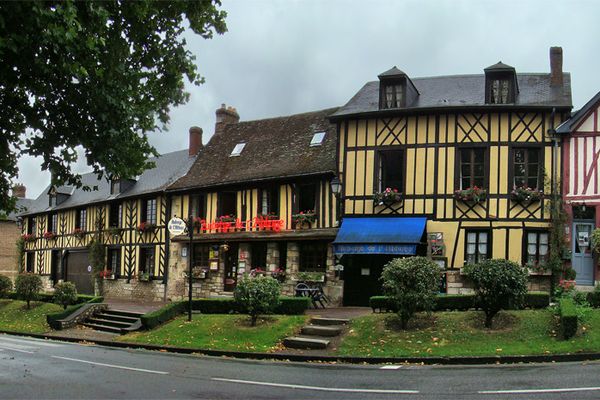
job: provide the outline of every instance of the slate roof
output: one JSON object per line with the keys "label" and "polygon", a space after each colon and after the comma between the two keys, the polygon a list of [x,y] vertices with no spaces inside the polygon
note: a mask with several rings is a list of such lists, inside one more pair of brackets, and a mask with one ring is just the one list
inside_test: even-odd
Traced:
{"label": "slate roof", "polygon": [[33,199],[19,198],[18,197],[16,204],[16,210],[11,212],[8,214],[6,219],[10,221],[16,221],[19,214],[26,212],[31,205],[34,200]]}
{"label": "slate roof", "polygon": [[[571,91],[571,81],[569,73],[563,73],[563,87],[550,87],[550,73],[521,73],[516,75],[519,89],[515,104],[485,104],[485,74],[444,76],[420,78],[410,78],[420,95],[413,102],[402,109],[416,111],[428,109],[465,108],[497,108],[526,106],[572,108]],[[365,84],[351,100],[332,115],[332,119],[358,114],[379,112],[379,81],[373,81]],[[380,110],[385,113],[395,110]]]}
{"label": "slate roof", "polygon": [[[79,189],[74,189],[71,196],[61,204],[54,207],[49,207],[48,193],[50,185],[46,188],[38,198],[31,201],[27,211],[19,215],[25,215],[72,208],[117,199],[124,199],[159,192],[165,190],[167,186],[185,174],[192,165],[196,157],[189,157],[188,149],[164,154],[159,157],[148,159],[155,163],[155,167],[144,171],[130,189],[117,195],[110,195],[110,182],[106,179],[98,180],[94,173],[82,174],[82,184],[92,187],[97,185],[99,190],[86,191]],[[60,187],[61,194],[70,187]]]}
{"label": "slate roof", "polygon": [[573,128],[578,125],[579,122],[587,116],[589,112],[597,106],[600,101],[600,92],[599,92],[591,99],[579,110],[572,114],[570,118],[562,123],[556,130],[556,132],[562,134],[566,134],[570,133]]}
{"label": "slate roof", "polygon": [[[189,173],[170,186],[168,190],[179,190],[214,186],[246,182],[332,173],[336,171],[336,127],[328,121],[328,116],[334,112],[336,108],[324,110],[274,118],[239,122],[235,124],[226,125],[221,133],[213,135],[210,141],[203,149]],[[324,130],[326,134],[320,146],[310,146],[313,134]],[[237,143],[247,143],[239,156],[231,157],[231,153]]]}

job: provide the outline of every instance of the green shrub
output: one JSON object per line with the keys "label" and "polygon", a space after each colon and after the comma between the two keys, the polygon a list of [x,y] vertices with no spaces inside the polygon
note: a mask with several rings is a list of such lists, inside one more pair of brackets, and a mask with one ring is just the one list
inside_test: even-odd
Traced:
{"label": "green shrub", "polygon": [[238,282],[234,292],[234,297],[241,311],[249,315],[251,319],[251,326],[255,326],[259,315],[272,313],[279,303],[280,289],[279,282],[271,277],[260,276],[253,278],[245,276]]}
{"label": "green shrub", "polygon": [[463,311],[468,310],[475,307],[475,295],[471,294],[460,294],[456,295],[450,294],[452,295],[438,295],[435,309],[436,311],[451,310]]}
{"label": "green shrub", "polygon": [[[227,314],[231,313],[238,312],[239,308],[234,298],[202,298],[198,299],[192,299],[192,310],[196,310],[206,314]],[[185,308],[187,311],[187,306],[188,302],[185,300]]]}
{"label": "green shrub", "polygon": [[577,311],[575,303],[572,298],[568,297],[564,297],[559,300],[559,305],[560,327],[561,333],[564,339],[568,339],[572,337],[576,334],[578,326],[578,320]]}
{"label": "green shrub", "polygon": [[11,279],[9,277],[2,275],[0,275],[0,298],[5,298],[9,293],[12,290],[13,286]]}
{"label": "green shrub", "polygon": [[550,296],[549,292],[528,292],[525,296],[524,300],[523,307],[528,308],[536,309],[545,308],[549,306],[550,302]]}
{"label": "green shrub", "polygon": [[375,313],[377,309],[380,312],[397,312],[397,309],[393,303],[389,296],[372,296],[369,300],[369,305]]}
{"label": "green shrub", "polygon": [[475,290],[477,306],[481,308],[485,314],[485,328],[491,328],[493,318],[500,310],[510,308],[519,308],[522,304],[527,291],[528,271],[516,263],[508,260],[500,259],[489,259],[477,264],[465,265],[464,272],[468,278],[473,281]]}
{"label": "green shrub", "polygon": [[406,329],[409,320],[418,310],[430,311],[434,308],[441,272],[438,266],[430,260],[424,257],[395,258],[385,265],[382,272],[381,279],[384,292],[391,298],[399,316],[402,328]]}
{"label": "green shrub", "polygon": [[145,329],[151,329],[161,324],[170,320],[186,311],[188,307],[188,303],[183,301],[179,302],[173,302],[158,310],[153,311],[145,314],[140,317],[141,322]]}
{"label": "green shrub", "polygon": [[310,307],[311,303],[310,298],[306,297],[279,297],[279,304],[275,308],[273,312],[276,314],[289,315],[299,315],[303,314]]}
{"label": "green shrub", "polygon": [[594,288],[594,291],[588,293],[587,296],[587,300],[591,307],[597,308],[600,307],[600,285],[599,285]]}
{"label": "green shrub", "polygon": [[54,302],[63,305],[64,310],[68,306],[77,302],[77,290],[75,285],[71,282],[62,282],[55,285],[54,298]]}
{"label": "green shrub", "polygon": [[27,302],[27,309],[31,308],[30,307],[30,302],[36,299],[39,293],[42,289],[42,281],[39,275],[31,273],[24,273],[18,275],[15,282],[15,290],[19,298]]}

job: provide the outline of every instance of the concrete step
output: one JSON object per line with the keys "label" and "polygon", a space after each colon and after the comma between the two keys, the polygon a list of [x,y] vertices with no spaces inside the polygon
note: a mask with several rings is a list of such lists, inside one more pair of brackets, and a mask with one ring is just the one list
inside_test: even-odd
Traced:
{"label": "concrete step", "polygon": [[108,312],[102,312],[94,315],[97,318],[106,319],[110,320],[123,322],[131,324],[132,323],[133,323],[140,319],[138,317],[134,317],[124,316],[116,314],[112,314]]}
{"label": "concrete step", "polygon": [[328,326],[333,325],[345,325],[350,321],[347,319],[331,318],[313,317],[310,321],[312,325]]}
{"label": "concrete step", "polygon": [[110,309],[109,309],[104,311],[104,314],[110,314],[120,316],[130,317],[137,318],[138,318],[145,314],[129,311]]}
{"label": "concrete step", "polygon": [[116,321],[111,319],[107,319],[99,318],[96,316],[92,318],[90,318],[85,322],[101,325],[111,326],[119,328],[125,328],[131,326],[131,323],[127,322]]}
{"label": "concrete step", "polygon": [[331,341],[324,339],[310,338],[306,337],[295,336],[283,339],[283,345],[289,348],[302,349],[326,349]]}
{"label": "concrete step", "polygon": [[83,325],[92,328],[92,329],[114,333],[121,334],[121,328],[110,326],[99,324],[84,322]]}
{"label": "concrete step", "polygon": [[344,326],[334,325],[325,326],[321,325],[310,325],[302,327],[301,332],[303,335],[314,336],[319,336],[332,337],[341,334],[343,327]]}

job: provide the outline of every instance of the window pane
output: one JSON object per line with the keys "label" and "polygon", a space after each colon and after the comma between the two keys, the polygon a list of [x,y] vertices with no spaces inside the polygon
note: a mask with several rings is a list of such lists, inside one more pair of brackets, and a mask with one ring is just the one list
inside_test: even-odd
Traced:
{"label": "window pane", "polygon": [[548,250],[549,248],[547,244],[540,244],[539,251],[540,256],[546,256],[548,254]]}
{"label": "window pane", "polygon": [[547,233],[540,233],[539,236],[539,240],[541,244],[548,244],[549,236],[549,234]]}
{"label": "window pane", "polygon": [[479,242],[482,243],[487,243],[487,236],[488,236],[487,232],[480,232],[479,235]]}
{"label": "window pane", "polygon": [[469,232],[467,235],[467,239],[468,243],[476,243],[476,239],[477,237],[475,232]]}
{"label": "window pane", "polygon": [[474,244],[468,244],[467,247],[467,253],[468,255],[475,254],[476,250],[476,245]]}
{"label": "window pane", "polygon": [[537,149],[530,149],[528,152],[528,162],[531,163],[536,163],[538,162],[539,152]]}
{"label": "window pane", "polygon": [[482,243],[478,245],[478,251],[479,255],[487,255],[487,248],[488,248],[486,243]]}
{"label": "window pane", "polygon": [[536,244],[532,243],[534,244],[529,244],[527,247],[527,251],[528,255],[532,255],[535,256],[536,254],[537,247]]}
{"label": "window pane", "polygon": [[524,150],[520,149],[518,149],[514,151],[514,163],[524,163],[525,161],[525,159]]}
{"label": "window pane", "polygon": [[533,244],[537,243],[537,234],[535,233],[528,233],[527,238],[527,240],[529,244]]}

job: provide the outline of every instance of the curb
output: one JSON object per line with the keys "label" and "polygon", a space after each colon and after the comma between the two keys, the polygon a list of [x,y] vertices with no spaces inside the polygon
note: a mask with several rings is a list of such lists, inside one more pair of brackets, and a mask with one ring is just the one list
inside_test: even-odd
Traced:
{"label": "curb", "polygon": [[441,357],[368,357],[307,355],[272,353],[256,353],[187,348],[171,346],[164,346],[126,342],[115,342],[111,341],[63,337],[44,334],[26,333],[0,330],[0,334],[5,334],[77,343],[84,342],[108,347],[121,348],[141,349],[182,354],[197,354],[216,357],[226,357],[244,359],[303,362],[326,363],[367,364],[410,364],[439,365],[478,365],[501,364],[562,362],[571,362],[600,360],[600,353],[577,353],[538,355],[494,356]]}

